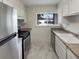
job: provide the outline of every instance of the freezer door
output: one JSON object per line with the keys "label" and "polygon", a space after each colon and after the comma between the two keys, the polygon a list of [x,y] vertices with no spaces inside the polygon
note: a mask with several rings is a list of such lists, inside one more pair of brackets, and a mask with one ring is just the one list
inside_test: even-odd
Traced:
{"label": "freezer door", "polygon": [[12,39],[6,43],[4,45],[0,46],[0,59],[19,59],[19,55],[18,46],[19,48],[18,44],[17,35],[16,37]]}
{"label": "freezer door", "polygon": [[7,9],[7,25],[6,23],[7,27],[6,25],[8,33],[9,34],[13,34],[11,33],[17,32],[17,27],[18,29],[17,24],[17,13],[16,9],[13,8],[8,6]]}
{"label": "freezer door", "polygon": [[[7,11],[6,13],[7,6],[3,4],[4,7],[0,7],[0,38],[2,38],[8,35],[6,24],[7,20],[6,19]],[[0,3],[1,4],[1,1]],[[0,5],[0,6],[1,6],[2,5]]]}

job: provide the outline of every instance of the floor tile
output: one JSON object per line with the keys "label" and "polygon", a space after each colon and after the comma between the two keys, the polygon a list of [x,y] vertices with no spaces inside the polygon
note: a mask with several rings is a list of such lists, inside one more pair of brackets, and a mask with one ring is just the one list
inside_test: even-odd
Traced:
{"label": "floor tile", "polygon": [[47,45],[39,44],[41,45],[37,44],[38,45],[32,44],[32,46],[29,53],[27,57],[27,59],[57,59],[57,58],[54,52],[53,51],[52,47],[50,46],[52,45],[49,45],[45,44]]}

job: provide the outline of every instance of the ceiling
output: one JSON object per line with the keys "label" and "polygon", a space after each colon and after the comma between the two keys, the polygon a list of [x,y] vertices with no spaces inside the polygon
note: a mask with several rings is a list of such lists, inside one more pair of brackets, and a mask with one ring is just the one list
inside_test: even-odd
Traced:
{"label": "ceiling", "polygon": [[31,6],[44,5],[55,5],[61,0],[22,0],[26,6]]}

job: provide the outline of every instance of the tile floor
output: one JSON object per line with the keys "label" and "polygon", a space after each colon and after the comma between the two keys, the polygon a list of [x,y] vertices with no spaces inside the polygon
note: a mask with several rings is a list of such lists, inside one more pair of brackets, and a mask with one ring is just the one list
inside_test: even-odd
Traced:
{"label": "tile floor", "polygon": [[[43,44],[45,45],[39,43],[37,44],[32,44],[30,51],[27,57],[27,59],[57,59],[57,58],[54,52],[53,51],[52,47],[50,46],[52,45],[47,45]],[[39,44],[40,44],[40,45],[39,46]]]}

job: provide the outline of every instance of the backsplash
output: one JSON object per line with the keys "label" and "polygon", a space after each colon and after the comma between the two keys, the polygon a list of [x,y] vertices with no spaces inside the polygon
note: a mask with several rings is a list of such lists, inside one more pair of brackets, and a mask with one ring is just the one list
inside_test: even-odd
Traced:
{"label": "backsplash", "polygon": [[62,26],[64,29],[74,33],[79,35],[79,15],[75,15],[77,16],[73,16],[65,18],[63,22]]}

